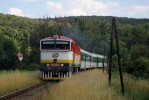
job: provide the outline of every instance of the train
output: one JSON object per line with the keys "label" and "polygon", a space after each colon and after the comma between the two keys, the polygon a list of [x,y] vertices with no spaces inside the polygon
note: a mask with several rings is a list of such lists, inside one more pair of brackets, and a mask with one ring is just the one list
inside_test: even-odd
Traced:
{"label": "train", "polygon": [[94,68],[100,68],[104,66],[102,65],[106,66],[106,62],[104,65],[103,63],[103,59],[105,59],[103,55],[96,54],[92,53],[80,48],[80,46],[78,46],[74,40],[65,36],[55,35],[45,38],[40,40],[40,76],[42,80],[63,80],[66,78],[71,77],[72,74],[83,70],[86,70]]}

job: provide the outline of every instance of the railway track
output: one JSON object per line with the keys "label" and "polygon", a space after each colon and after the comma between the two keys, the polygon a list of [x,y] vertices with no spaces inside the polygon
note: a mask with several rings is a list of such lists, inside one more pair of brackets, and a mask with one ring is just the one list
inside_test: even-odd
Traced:
{"label": "railway track", "polygon": [[45,85],[50,82],[41,82],[41,83],[28,87],[14,92],[10,93],[0,97],[0,100],[7,100],[15,98],[20,96],[28,92],[40,87]]}

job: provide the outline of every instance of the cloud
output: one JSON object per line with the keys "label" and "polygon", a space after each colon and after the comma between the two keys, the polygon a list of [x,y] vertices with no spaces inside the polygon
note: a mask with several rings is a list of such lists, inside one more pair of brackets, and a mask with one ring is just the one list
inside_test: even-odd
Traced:
{"label": "cloud", "polygon": [[23,11],[21,9],[17,8],[10,7],[8,13],[9,14],[18,16],[29,17],[31,15],[27,15],[23,14]]}
{"label": "cloud", "polygon": [[[74,0],[72,3],[76,4],[75,7],[79,7],[85,10],[92,11],[104,10],[110,8],[112,5],[113,4],[109,2],[107,3],[102,2],[95,0]],[[80,5],[82,6],[79,6]]]}
{"label": "cloud", "polygon": [[149,14],[148,15],[149,10],[149,6],[139,5],[134,5],[130,6],[126,6],[128,7],[122,6],[120,6],[116,9],[109,9],[107,13],[109,14],[107,15],[110,15],[122,17],[131,17],[135,18],[133,17],[138,18],[148,18]]}
{"label": "cloud", "polygon": [[65,16],[72,16],[87,15],[107,15],[107,12],[105,12],[109,9],[113,9],[118,7],[119,5],[117,3],[113,2],[104,2],[106,3],[96,0],[65,0],[65,3],[57,3],[51,0],[49,1],[47,1],[48,10],[50,13],[50,15],[55,14],[59,14]]}
{"label": "cloud", "polygon": [[15,1],[26,2],[34,2],[39,0],[17,0]]}
{"label": "cloud", "polygon": [[115,2],[107,2],[103,0],[67,0],[59,2],[54,0],[47,0],[47,11],[49,16],[52,17],[57,16],[55,15],[68,16],[72,16],[89,15],[94,15],[111,16],[128,17],[140,17],[149,16],[149,14],[146,12],[149,12],[149,6],[139,5],[134,5],[124,6],[123,4]]}
{"label": "cloud", "polygon": [[75,8],[79,8],[84,11],[87,15],[92,15],[96,14],[99,15],[104,14],[105,15],[106,14],[106,10],[116,8],[114,7],[118,7],[118,4],[114,2],[113,3],[111,2],[107,2],[105,3],[100,1],[94,0],[73,0],[71,4],[74,4],[73,8],[74,7]]}
{"label": "cloud", "polygon": [[47,1],[48,9],[59,10],[63,9],[62,8],[62,4],[60,3],[56,3],[51,1]]}
{"label": "cloud", "polygon": [[86,15],[86,12],[79,8],[75,8],[70,11],[71,12],[72,10],[72,14],[75,16],[84,15]]}
{"label": "cloud", "polygon": [[148,13],[149,11],[149,6],[137,5],[130,7],[128,11],[128,14],[132,15],[144,13]]}

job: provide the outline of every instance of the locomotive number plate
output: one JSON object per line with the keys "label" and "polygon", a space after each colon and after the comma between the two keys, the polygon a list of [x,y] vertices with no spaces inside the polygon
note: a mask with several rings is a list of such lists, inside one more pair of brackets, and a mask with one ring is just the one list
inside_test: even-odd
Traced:
{"label": "locomotive number plate", "polygon": [[57,67],[61,65],[59,64],[50,64],[50,66],[52,66]]}

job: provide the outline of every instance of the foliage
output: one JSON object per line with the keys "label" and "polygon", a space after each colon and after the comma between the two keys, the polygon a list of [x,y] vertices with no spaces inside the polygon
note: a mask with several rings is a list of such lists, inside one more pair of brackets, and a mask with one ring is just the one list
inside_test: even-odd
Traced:
{"label": "foliage", "polygon": [[133,62],[133,68],[134,72],[133,70],[134,75],[138,76],[142,76],[143,78],[143,76],[147,77],[147,76],[149,72],[148,73],[149,64],[149,60],[143,57],[141,57],[137,59]]}
{"label": "foliage", "polygon": [[36,63],[30,63],[29,65],[24,68],[27,70],[32,71],[39,70],[39,67],[40,65]]}
{"label": "foliage", "polygon": [[0,69],[9,69],[10,65],[12,70],[13,69],[14,69],[16,65],[17,61],[17,56],[16,55],[17,49],[15,48],[17,48],[13,40],[6,36],[2,35],[0,35],[0,48],[1,46],[0,51]]}
{"label": "foliage", "polygon": [[131,59],[134,60],[135,60],[140,57],[149,57],[149,53],[148,50],[149,52],[149,47],[148,46],[143,44],[144,45],[139,45],[137,44],[132,46],[131,47],[130,51],[131,55]]}
{"label": "foliage", "polygon": [[115,53],[112,57],[113,62],[112,60],[112,66],[114,70],[118,70],[118,58],[116,54]]}
{"label": "foliage", "polygon": [[[109,52],[109,48],[111,29],[111,22],[112,16],[78,16],[62,17],[52,18],[46,17],[38,19],[33,19],[22,17],[16,17],[18,16],[0,14],[0,65],[0,69],[18,69],[16,68],[28,69],[27,65],[28,66],[32,65],[32,63],[39,64],[40,56],[39,43],[40,39],[47,37],[54,34],[64,35],[69,37],[73,39],[80,47],[88,51],[95,53],[104,55],[104,54],[108,57]],[[149,19],[140,19],[121,17],[116,17],[117,30],[119,38],[120,53],[121,57],[122,65],[124,71],[131,73],[135,73],[135,66],[137,59],[142,57],[149,60]],[[116,49],[116,47],[114,43],[113,60],[114,66],[117,66]],[[19,52],[23,54],[23,61],[20,63],[16,55]],[[144,76],[147,77],[148,75],[147,73],[149,68],[145,63],[146,68]]]}
{"label": "foliage", "polygon": [[[126,99],[124,100],[148,100],[149,98],[149,94],[148,96],[149,92],[149,84],[148,86],[149,81],[144,79],[141,79],[132,75],[125,73],[124,72],[123,76],[125,88],[124,97],[122,97]],[[119,73],[118,72],[114,72],[112,75],[112,82],[111,87],[115,89],[114,90],[118,93],[116,94],[120,94],[121,88],[121,86],[119,85],[121,85],[119,77]]]}
{"label": "foliage", "polygon": [[[126,43],[122,41],[119,41],[120,55],[121,59],[121,63],[124,71],[127,71],[128,69],[129,63],[130,65],[130,55],[126,46]],[[117,69],[118,71],[118,63],[117,52],[116,47],[116,43],[114,40],[113,47],[113,57],[112,58],[113,62],[112,60],[113,65],[112,65],[114,69]]]}

